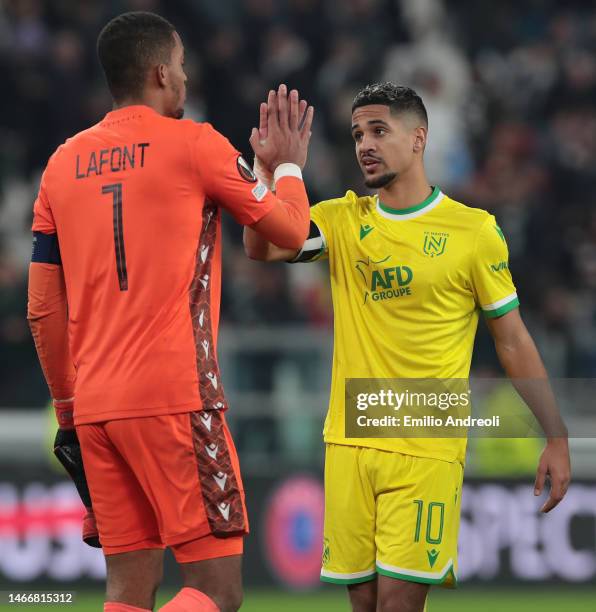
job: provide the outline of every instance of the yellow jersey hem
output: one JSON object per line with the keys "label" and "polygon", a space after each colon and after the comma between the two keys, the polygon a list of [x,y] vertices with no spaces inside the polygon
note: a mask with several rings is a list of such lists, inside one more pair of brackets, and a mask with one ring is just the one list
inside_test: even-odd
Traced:
{"label": "yellow jersey hem", "polygon": [[373,449],[385,452],[392,452],[410,456],[445,461],[450,463],[459,462],[463,465],[465,463],[458,458],[450,455],[448,456],[430,452],[429,453],[419,452],[415,453],[406,448],[388,448],[381,445],[375,445],[367,442],[367,439],[362,439],[363,441],[359,443],[348,442],[346,439],[337,439],[324,438],[325,444],[331,444]]}

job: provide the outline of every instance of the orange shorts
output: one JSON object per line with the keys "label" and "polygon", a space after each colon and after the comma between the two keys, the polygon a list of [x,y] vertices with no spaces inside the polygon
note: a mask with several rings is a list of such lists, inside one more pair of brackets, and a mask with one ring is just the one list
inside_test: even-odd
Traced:
{"label": "orange shorts", "polygon": [[243,537],[248,531],[248,521],[237,455],[223,412],[214,410],[169,415],[123,419],[77,426],[84,464],[104,554],[108,555],[150,548],[171,548],[178,562],[185,563],[243,553]]}

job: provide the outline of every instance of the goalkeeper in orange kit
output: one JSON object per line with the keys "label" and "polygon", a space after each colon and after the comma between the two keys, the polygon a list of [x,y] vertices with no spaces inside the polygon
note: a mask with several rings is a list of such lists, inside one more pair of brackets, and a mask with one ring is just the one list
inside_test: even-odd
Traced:
{"label": "goalkeeper in orange kit", "polygon": [[208,124],[183,119],[186,84],[183,43],[172,25],[156,14],[127,12],[108,23],[98,38],[98,53],[115,106],[99,123],[67,140],[51,157],[43,175],[34,210],[34,250],[30,269],[28,314],[38,354],[55,403],[60,428],[56,443],[57,455],[73,477],[86,506],[92,505],[107,566],[106,612],[151,611],[163,569],[164,548],[171,548],[180,568],[185,586],[162,610],[172,612],[185,610],[235,612],[242,602],[241,561],[248,521],[238,460],[225,417],[227,405],[216,357],[221,281],[221,209],[283,248],[298,248],[308,235],[309,207],[301,172],[306,158],[314,109],[281,86],[279,94],[280,114],[270,118],[268,142],[261,146],[256,129],[250,141],[274,176],[276,194],[260,183],[246,162],[226,138]]}

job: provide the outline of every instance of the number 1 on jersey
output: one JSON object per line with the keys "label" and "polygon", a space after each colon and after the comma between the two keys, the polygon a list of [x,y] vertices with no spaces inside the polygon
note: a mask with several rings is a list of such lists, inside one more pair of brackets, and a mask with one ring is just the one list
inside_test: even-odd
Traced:
{"label": "number 1 on jersey", "polygon": [[128,282],[124,243],[123,234],[122,211],[122,183],[116,183],[103,186],[102,193],[107,194],[111,193],[113,198],[113,222],[116,262],[120,291],[128,291]]}

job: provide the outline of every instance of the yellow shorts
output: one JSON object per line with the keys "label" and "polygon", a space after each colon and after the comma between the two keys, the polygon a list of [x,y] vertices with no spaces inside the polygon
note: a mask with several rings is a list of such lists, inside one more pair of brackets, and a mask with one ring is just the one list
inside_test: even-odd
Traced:
{"label": "yellow shorts", "polygon": [[461,463],[406,455],[400,453],[353,446],[328,444],[326,450],[324,547],[321,580],[334,583],[351,584],[374,579],[378,574],[404,580],[452,587],[456,587],[457,549],[463,470]]}

